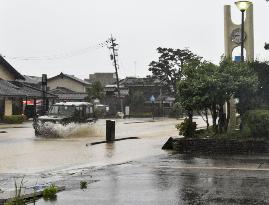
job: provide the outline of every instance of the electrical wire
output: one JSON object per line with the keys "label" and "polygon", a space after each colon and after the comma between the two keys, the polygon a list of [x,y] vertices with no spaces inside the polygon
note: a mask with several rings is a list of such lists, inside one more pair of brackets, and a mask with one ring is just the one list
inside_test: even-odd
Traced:
{"label": "electrical wire", "polygon": [[10,56],[2,55],[3,57],[8,58],[12,60],[28,61],[43,60],[57,60],[69,58],[73,57],[87,53],[92,50],[96,50],[101,48],[106,47],[111,43],[111,41],[110,39],[96,45],[92,45],[81,49],[68,52],[59,54],[48,55],[44,56],[30,56],[26,57],[16,56]]}

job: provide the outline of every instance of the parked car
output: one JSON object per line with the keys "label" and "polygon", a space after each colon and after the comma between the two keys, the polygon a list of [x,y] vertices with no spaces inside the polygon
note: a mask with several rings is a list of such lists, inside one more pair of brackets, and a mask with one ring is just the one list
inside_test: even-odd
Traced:
{"label": "parked car", "polygon": [[88,123],[95,122],[96,120],[93,104],[86,102],[61,102],[55,104],[51,106],[47,114],[43,116],[40,116],[34,121],[33,126],[35,130],[35,134],[38,135],[42,135],[43,133],[43,128],[45,123],[51,123],[64,125],[64,126],[69,124],[70,123]]}

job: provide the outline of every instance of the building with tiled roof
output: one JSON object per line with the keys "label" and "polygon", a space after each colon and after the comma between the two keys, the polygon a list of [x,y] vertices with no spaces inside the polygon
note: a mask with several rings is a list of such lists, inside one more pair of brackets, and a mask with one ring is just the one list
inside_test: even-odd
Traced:
{"label": "building with tiled roof", "polygon": [[85,101],[85,99],[88,95],[87,93],[83,92],[84,93],[78,92],[76,92],[66,88],[62,87],[58,87],[52,90],[50,90],[50,94],[51,93],[57,96],[58,97],[58,101],[67,101],[65,102],[72,101]]}
{"label": "building with tiled roof", "polygon": [[92,83],[87,82],[72,75],[65,74],[61,72],[60,74],[48,79],[48,86],[50,90],[56,89],[58,87],[63,87],[76,92],[85,93],[88,86],[89,88],[91,84]]}
{"label": "building with tiled roof", "polygon": [[[23,114],[25,105],[23,103],[31,100],[35,101],[38,99],[42,99],[42,90],[37,86],[31,86],[36,84],[36,82],[32,80],[31,82],[29,78],[22,75],[14,68],[0,55],[0,121],[4,115],[9,116],[15,114]],[[57,96],[46,92],[46,97],[49,99],[53,99],[57,98]]]}
{"label": "building with tiled roof", "polygon": [[24,77],[11,65],[0,55],[0,77],[1,81],[0,90],[0,118],[5,115],[12,115],[13,113],[13,98],[18,96],[19,98],[22,94],[12,85],[6,81],[12,81],[20,79],[20,80],[24,80]]}

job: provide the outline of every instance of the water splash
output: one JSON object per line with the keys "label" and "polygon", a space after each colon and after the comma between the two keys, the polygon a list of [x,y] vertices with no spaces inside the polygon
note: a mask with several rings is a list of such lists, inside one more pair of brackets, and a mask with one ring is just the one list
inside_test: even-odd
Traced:
{"label": "water splash", "polygon": [[50,122],[46,122],[40,126],[41,136],[40,134],[41,137],[58,138],[77,137],[96,137],[100,136],[100,133],[96,127],[94,127],[94,123],[85,123],[81,124],[77,123],[69,123],[68,125],[56,124]]}

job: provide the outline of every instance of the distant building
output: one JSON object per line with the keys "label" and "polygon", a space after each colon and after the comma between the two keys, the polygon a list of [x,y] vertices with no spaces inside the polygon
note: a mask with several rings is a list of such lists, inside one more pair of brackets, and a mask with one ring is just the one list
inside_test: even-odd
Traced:
{"label": "distant building", "polygon": [[60,74],[48,79],[48,87],[50,91],[59,87],[66,88],[72,91],[76,92],[85,93],[87,87],[90,87],[91,83],[85,81],[78,78],[73,75],[63,74],[65,73],[60,73]]}
{"label": "distant building", "polygon": [[42,77],[34,76],[23,75],[24,79],[25,80],[16,80],[23,83],[34,87],[39,88],[41,89],[41,85]]}
{"label": "distant building", "polygon": [[90,83],[93,83],[97,81],[102,82],[100,83],[104,86],[116,83],[116,74],[114,73],[96,73],[92,74],[89,74],[89,79],[86,79],[84,80]]}
{"label": "distant building", "polygon": [[[149,78],[148,78],[126,77],[126,78],[119,81],[121,97],[122,96],[132,95],[134,92],[139,91],[143,92],[146,99],[149,99],[152,95],[157,96],[161,93],[160,92],[161,85],[157,82]],[[115,95],[117,95],[117,85],[115,84],[111,84],[113,85],[106,85],[104,89],[105,93],[110,96]]]}
{"label": "distant building", "polygon": [[66,88],[62,87],[57,87],[57,88],[50,90],[50,93],[57,95],[58,99],[57,100],[61,102],[67,102],[72,101],[72,102],[76,101],[80,102],[81,101],[85,101],[85,99],[88,95],[87,93],[83,92],[84,93],[78,92],[76,92]]}
{"label": "distant building", "polygon": [[13,97],[21,96],[21,93],[16,90],[15,86],[14,86],[7,81],[13,81],[19,79],[24,80],[24,77],[14,68],[1,56],[0,57],[0,80],[1,78],[0,85],[0,118],[4,115],[12,115],[13,113],[12,109],[13,101]]}
{"label": "distant building", "polygon": [[[42,92],[41,90],[26,83],[24,83],[26,80],[24,76],[23,76],[14,68],[0,55],[0,121],[4,115],[8,116],[16,114],[22,114],[24,111],[24,102],[28,102],[29,100],[33,100],[42,99]],[[57,96],[47,93],[47,97],[54,100]]]}
{"label": "distant building", "polygon": [[[149,77],[145,78],[130,77],[126,77],[125,79],[120,80],[119,84],[120,90],[120,97],[123,102],[123,106],[130,106],[130,112],[151,112],[152,106],[151,98],[153,95],[156,100],[154,103],[156,104],[156,113],[158,110],[158,115],[164,115],[164,111],[163,106],[167,107],[170,109],[173,105],[175,98],[169,97],[168,91],[167,87],[163,85],[157,80],[153,79]],[[104,103],[110,106],[110,110],[114,113],[119,111],[119,102],[117,88],[116,83],[111,85],[106,85],[104,89],[105,93],[105,98]],[[138,94],[138,93],[143,95],[144,100],[144,104],[140,104],[142,105],[137,107],[132,107],[133,101],[133,96]]]}

